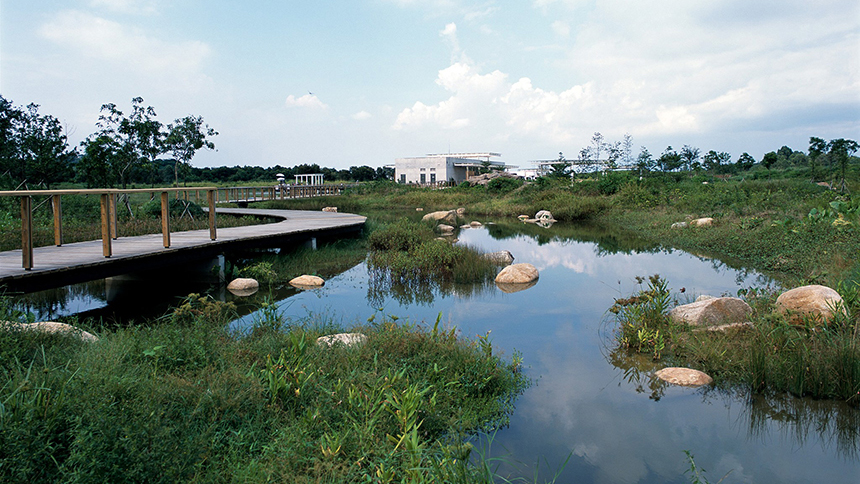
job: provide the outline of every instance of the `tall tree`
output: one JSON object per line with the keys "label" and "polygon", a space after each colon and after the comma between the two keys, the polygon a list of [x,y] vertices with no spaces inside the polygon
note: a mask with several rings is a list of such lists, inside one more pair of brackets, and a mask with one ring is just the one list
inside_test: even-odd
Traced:
{"label": "tall tree", "polygon": [[778,161],[778,155],[772,151],[765,154],[762,159],[761,164],[769,171],[774,164]]}
{"label": "tall tree", "polygon": [[178,186],[179,167],[189,167],[193,156],[201,149],[215,149],[214,143],[206,138],[218,135],[216,131],[203,121],[202,116],[189,116],[173,121],[175,122],[167,125],[167,133],[164,143],[164,149],[172,154],[174,161],[174,186]]}
{"label": "tall tree", "polygon": [[683,165],[688,170],[694,169],[697,164],[699,163],[700,151],[698,148],[693,147],[689,145],[684,145],[680,153]]}
{"label": "tall tree", "polygon": [[752,156],[745,152],[744,151],[739,157],[736,163],[739,171],[745,171],[750,169],[757,162]]}
{"label": "tall tree", "polygon": [[812,181],[816,181],[816,167],[817,167],[819,158],[827,152],[827,143],[822,138],[814,137],[810,137],[808,152],[808,163],[810,168]]}
{"label": "tall tree", "polygon": [[163,152],[163,143],[164,135],[162,123],[155,119],[156,115],[154,108],[150,106],[143,107],[143,97],[134,97],[132,101],[132,113],[127,117],[113,103],[103,104],[97,125],[100,129],[96,136],[106,136],[113,138],[119,149],[115,151],[111,161],[113,168],[118,175],[121,186],[125,189],[131,170],[145,168],[153,163],[156,157]]}
{"label": "tall tree", "polygon": [[637,158],[636,165],[639,171],[639,176],[642,177],[646,173],[650,171],[654,168],[654,161],[652,156],[645,146],[642,146],[639,154]]}
{"label": "tall tree", "polygon": [[662,172],[668,172],[676,170],[681,167],[682,161],[681,155],[676,152],[671,146],[668,146],[661,155],[657,162]]}
{"label": "tall tree", "polygon": [[622,155],[621,160],[624,165],[628,167],[633,164],[633,153],[632,155],[633,145],[632,136],[626,132],[621,143],[621,147]]}
{"label": "tall tree", "polygon": [[62,125],[57,119],[49,115],[40,115],[38,111],[39,106],[31,103],[22,114],[22,121],[19,154],[21,166],[24,171],[22,179],[29,179],[37,183],[43,184],[49,188],[51,184],[60,181],[69,181],[72,175],[71,162],[75,155],[74,150],[69,150],[65,133]]}
{"label": "tall tree", "polygon": [[710,150],[703,158],[703,165],[706,170],[718,173],[722,170],[723,166],[731,162],[731,155],[726,152],[717,152],[714,150]]}
{"label": "tall tree", "polygon": [[550,171],[548,175],[553,178],[567,178],[571,176],[571,163],[567,161],[564,157],[562,152],[559,152],[559,157],[554,163],[550,165]]}
{"label": "tall tree", "polygon": [[841,176],[841,183],[840,181],[841,190],[844,192],[846,188],[845,175],[850,156],[860,148],[860,145],[854,140],[840,138],[832,140],[827,144],[828,150],[828,154],[838,166]]}

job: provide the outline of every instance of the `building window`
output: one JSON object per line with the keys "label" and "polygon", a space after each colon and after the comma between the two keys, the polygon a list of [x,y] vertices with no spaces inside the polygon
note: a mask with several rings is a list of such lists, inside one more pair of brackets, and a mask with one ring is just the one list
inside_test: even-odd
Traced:
{"label": "building window", "polygon": [[400,183],[402,184],[406,184],[406,176],[405,174],[401,174],[400,177]]}
{"label": "building window", "polygon": [[426,183],[426,174],[422,173],[420,175],[420,183],[422,184]]}
{"label": "building window", "polygon": [[430,181],[431,183],[435,183],[436,181],[436,175],[435,173],[431,173],[430,176]]}
{"label": "building window", "polygon": [[426,171],[426,168],[420,168],[421,173],[422,172]]}
{"label": "building window", "polygon": [[430,172],[435,172],[436,168],[430,168],[430,170],[429,168]]}

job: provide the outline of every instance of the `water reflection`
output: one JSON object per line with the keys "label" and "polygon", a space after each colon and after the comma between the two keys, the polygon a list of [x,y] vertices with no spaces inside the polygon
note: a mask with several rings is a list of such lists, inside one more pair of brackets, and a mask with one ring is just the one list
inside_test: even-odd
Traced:
{"label": "water reflection", "polygon": [[[711,482],[732,471],[725,482],[855,483],[860,472],[858,457],[859,409],[832,402],[818,402],[784,396],[754,396],[744,393],[662,386],[649,377],[657,365],[647,359],[607,351],[605,314],[615,298],[628,295],[638,288],[634,277],[659,273],[675,291],[685,286],[685,296],[735,294],[742,288],[772,283],[766,276],[701,255],[691,255],[601,227],[555,224],[551,228],[502,223],[458,231],[461,242],[490,251],[509,250],[519,262],[533,263],[541,273],[535,287],[509,294],[490,284],[471,286],[452,285],[396,287],[379,282],[363,263],[331,278],[319,290],[299,291],[286,286],[239,301],[243,315],[268,297],[288,321],[318,314],[344,326],[363,323],[379,310],[414,322],[427,321],[431,326],[441,312],[443,323],[470,337],[491,331],[492,346],[509,355],[516,349],[523,354],[527,374],[537,382],[520,397],[508,427],[495,434],[492,455],[508,455],[509,461],[525,464],[518,468],[506,465],[503,470],[527,480],[550,478],[569,459],[557,482],[628,483],[689,482],[684,450],[691,451]],[[256,316],[252,313],[235,321],[236,328],[251,326]]]}

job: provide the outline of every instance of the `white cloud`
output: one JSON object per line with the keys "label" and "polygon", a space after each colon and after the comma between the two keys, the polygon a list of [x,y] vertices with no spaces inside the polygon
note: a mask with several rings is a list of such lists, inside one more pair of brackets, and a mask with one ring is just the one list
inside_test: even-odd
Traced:
{"label": "white cloud", "polygon": [[369,119],[373,116],[368,112],[363,110],[361,111],[356,113],[352,115],[352,119],[361,121]]}
{"label": "white cloud", "polygon": [[197,71],[202,63],[211,53],[210,47],[203,42],[195,41],[168,42],[155,38],[136,28],[80,11],[68,10],[56,14],[54,18],[39,28],[39,35],[68,49],[75,51],[79,55],[122,65],[124,69],[151,74],[165,73],[174,76],[186,75]]}
{"label": "white cloud", "polygon": [[147,15],[156,13],[158,9],[158,0],[89,0],[89,6],[99,9],[103,8],[113,12],[129,14],[143,14]]}
{"label": "white cloud", "polygon": [[286,98],[285,105],[288,107],[296,107],[318,109],[327,109],[329,106],[321,102],[316,95],[311,94],[307,94],[300,97],[297,97],[291,94]]}
{"label": "white cloud", "polygon": [[566,38],[570,36],[570,26],[566,21],[557,20],[552,23],[551,27],[554,33],[560,37]]}

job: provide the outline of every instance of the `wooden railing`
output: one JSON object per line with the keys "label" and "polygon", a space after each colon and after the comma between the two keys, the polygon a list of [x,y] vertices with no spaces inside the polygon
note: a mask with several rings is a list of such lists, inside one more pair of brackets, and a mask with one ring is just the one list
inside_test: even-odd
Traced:
{"label": "wooden railing", "polygon": [[337,184],[311,185],[304,185],[284,184],[286,185],[233,187],[217,188],[216,203],[243,202],[290,199],[340,195],[344,193],[345,189],[355,185]]}
{"label": "wooden railing", "polygon": [[163,244],[166,249],[170,247],[169,193],[175,192],[176,197],[188,200],[191,192],[195,192],[198,203],[202,191],[207,198],[210,238],[216,241],[216,217],[215,206],[217,193],[215,187],[190,188],[120,189],[94,189],[0,191],[0,196],[20,197],[21,203],[22,247],[22,266],[26,271],[33,268],[33,237],[32,222],[33,198],[41,196],[50,197],[53,210],[54,228],[54,241],[57,246],[62,246],[63,241],[61,196],[66,195],[98,195],[100,199],[100,215],[103,253],[104,257],[112,257],[111,240],[118,239],[116,211],[117,196],[122,194],[143,193],[160,194]]}

